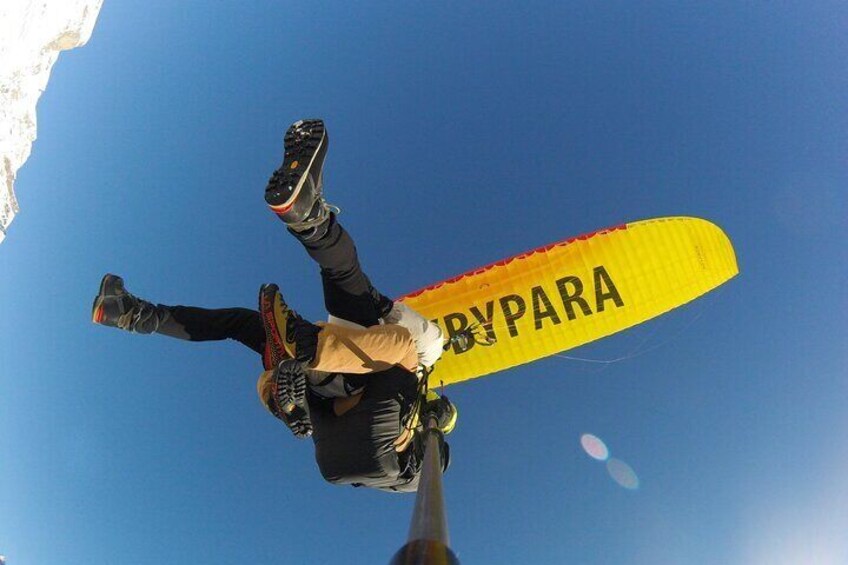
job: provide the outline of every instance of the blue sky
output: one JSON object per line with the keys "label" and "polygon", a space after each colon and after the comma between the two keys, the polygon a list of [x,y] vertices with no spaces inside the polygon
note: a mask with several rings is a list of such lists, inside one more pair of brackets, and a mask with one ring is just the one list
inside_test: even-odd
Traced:
{"label": "blue sky", "polygon": [[[846,188],[848,184],[848,10],[844,3],[557,2],[436,4],[149,1],[106,1],[88,46],[61,56],[39,105],[39,136],[16,184],[21,209],[0,249],[0,547],[11,565],[149,563],[385,563],[405,539],[413,498],[331,486],[319,478],[309,442],[298,442],[259,406],[253,385],[261,365],[252,353],[234,343],[196,344],[127,334],[90,324],[91,301],[103,272],[121,273],[133,292],[161,303],[253,307],[259,284],[276,280],[303,315],[324,318],[317,271],[263,205],[262,188],[280,159],[283,131],[298,117],[324,117],[332,137],[324,181],[329,201],[338,205],[374,283],[393,296],[530,248],[625,221],[668,215],[698,215],[723,226],[736,248],[742,275],[705,298],[655,322],[568,354],[608,360],[637,351],[629,360],[602,365],[554,357],[451,389],[461,413],[445,483],[452,544],[463,563],[848,564],[848,414],[846,410]],[[640,489],[624,490],[579,446],[582,433],[594,433],[637,472]]]}

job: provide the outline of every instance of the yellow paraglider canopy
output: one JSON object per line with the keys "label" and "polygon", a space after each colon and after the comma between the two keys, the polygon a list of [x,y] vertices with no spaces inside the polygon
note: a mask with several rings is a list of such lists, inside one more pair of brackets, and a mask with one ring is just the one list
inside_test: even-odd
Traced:
{"label": "yellow paraglider canopy", "polygon": [[734,249],[721,229],[706,220],[684,217],[669,217],[633,222],[555,243],[466,273],[404,296],[400,300],[440,325],[448,338],[476,325],[477,341],[453,344],[438,363],[438,379],[447,385],[479,377],[570,349],[626,329],[682,305],[715,288],[738,273]]}

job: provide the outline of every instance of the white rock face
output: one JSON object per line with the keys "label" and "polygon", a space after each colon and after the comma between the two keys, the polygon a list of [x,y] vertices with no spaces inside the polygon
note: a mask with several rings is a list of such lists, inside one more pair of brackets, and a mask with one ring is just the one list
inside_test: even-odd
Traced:
{"label": "white rock face", "polygon": [[14,181],[18,170],[29,157],[32,144],[36,137],[36,104],[48,81],[51,69],[61,51],[84,45],[90,37],[103,0],[0,0],[0,243],[5,237],[7,229],[19,208],[14,193]]}

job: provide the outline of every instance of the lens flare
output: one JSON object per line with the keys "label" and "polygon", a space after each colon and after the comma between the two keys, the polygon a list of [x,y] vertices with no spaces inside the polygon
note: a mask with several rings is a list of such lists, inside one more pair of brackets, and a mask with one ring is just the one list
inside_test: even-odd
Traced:
{"label": "lens flare", "polygon": [[639,488],[639,481],[638,477],[632,468],[627,463],[615,458],[610,458],[606,464],[608,472],[614,481],[624,488],[631,490],[635,490]]}
{"label": "lens flare", "polygon": [[583,434],[580,439],[581,446],[588,455],[593,458],[604,462],[609,456],[609,450],[603,441],[595,435],[589,434]]}

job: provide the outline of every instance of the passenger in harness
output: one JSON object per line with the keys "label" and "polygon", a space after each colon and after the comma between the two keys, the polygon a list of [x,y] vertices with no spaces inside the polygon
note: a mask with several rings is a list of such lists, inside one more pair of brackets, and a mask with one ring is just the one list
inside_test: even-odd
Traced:
{"label": "passenger in harness", "polygon": [[[262,355],[264,371],[260,376],[256,387],[263,406],[301,438],[313,437],[317,464],[328,482],[403,492],[416,490],[423,448],[419,433],[423,411],[436,415],[441,430],[448,434],[455,426],[457,411],[447,398],[426,390],[426,374],[442,353],[444,340],[440,328],[402,303],[395,303],[377,291],[361,268],[353,241],[336,219],[337,210],[325,203],[322,188],[322,171],[329,138],[321,120],[299,120],[285,134],[285,156],[281,167],[272,175],[265,192],[266,202],[320,267],[326,308],[331,322],[313,324],[299,317],[286,303],[275,284],[261,286],[258,311],[242,308],[212,309],[154,304],[128,293],[120,276],[105,274],[93,306],[93,322],[143,334],[156,333],[193,341],[234,339]],[[445,469],[449,460],[447,451],[442,458]]]}

